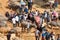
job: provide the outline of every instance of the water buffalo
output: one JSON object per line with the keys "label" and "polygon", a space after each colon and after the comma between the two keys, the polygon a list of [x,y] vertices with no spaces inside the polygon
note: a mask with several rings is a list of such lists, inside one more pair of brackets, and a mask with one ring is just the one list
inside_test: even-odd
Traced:
{"label": "water buffalo", "polygon": [[36,26],[33,22],[33,24],[29,21],[22,21],[21,23],[22,31],[25,31],[26,27],[28,32],[30,29],[30,28],[34,27],[35,29]]}
{"label": "water buffalo", "polygon": [[48,24],[55,26],[59,26],[60,28],[60,22],[53,21]]}

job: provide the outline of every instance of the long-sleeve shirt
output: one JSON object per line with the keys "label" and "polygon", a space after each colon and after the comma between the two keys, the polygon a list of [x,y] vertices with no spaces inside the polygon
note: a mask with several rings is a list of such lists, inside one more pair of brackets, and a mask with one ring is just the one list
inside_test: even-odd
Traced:
{"label": "long-sleeve shirt", "polygon": [[12,18],[12,23],[15,24],[16,24],[16,22],[15,18]]}
{"label": "long-sleeve shirt", "polygon": [[15,18],[16,21],[19,21],[19,17],[17,15]]}

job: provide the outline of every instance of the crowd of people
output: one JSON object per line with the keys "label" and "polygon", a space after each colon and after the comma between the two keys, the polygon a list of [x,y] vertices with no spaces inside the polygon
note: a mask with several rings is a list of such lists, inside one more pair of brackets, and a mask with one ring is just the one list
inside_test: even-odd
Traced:
{"label": "crowd of people", "polygon": [[[24,11],[22,7],[21,6],[21,10],[20,13],[16,13],[18,12],[12,10],[12,11],[9,12],[11,13],[7,12],[6,12],[5,16],[9,19],[7,20],[13,24],[13,27],[18,27],[16,26],[20,27],[20,25],[22,22],[23,21],[27,21],[28,22],[27,27],[28,30],[30,27],[29,21],[30,23],[31,21],[31,23],[36,25],[35,30],[35,36],[36,40],[40,40],[41,35],[42,36],[41,40],[56,40],[60,40],[60,35],[58,35],[57,39],[55,38],[55,34],[52,30],[51,34],[45,27],[46,27],[44,24],[44,22],[47,24],[52,21],[57,21],[58,18],[60,21],[60,16],[58,14],[55,10],[50,13],[50,12],[46,10],[42,13],[41,14],[38,10],[32,11],[32,1],[29,1],[28,4],[28,9],[25,5],[24,7]],[[30,12],[29,10],[30,8]],[[57,7],[57,4],[56,5]],[[22,12],[22,10],[23,10],[23,11]],[[29,30],[29,32],[30,32],[30,31]]]}
{"label": "crowd of people", "polygon": [[[16,11],[11,11],[10,13],[6,12],[5,16],[6,15],[7,18],[8,16],[8,21],[12,22],[13,26],[14,27],[18,27],[16,26],[20,27],[19,26],[22,21],[27,21],[27,22],[31,21],[32,25],[33,24],[35,23],[37,26],[36,28],[35,26],[35,31],[36,29],[35,34],[36,40],[39,40],[40,36],[42,36],[42,38],[41,40],[45,40],[45,39],[47,40],[52,39],[50,40],[55,40],[54,36],[56,35],[52,33],[54,32],[50,33],[49,33],[45,27],[44,22],[45,21],[47,25],[49,21],[50,23],[51,17],[50,15],[53,15],[52,16],[52,21],[56,21],[58,18],[58,12],[57,14],[54,10],[52,13],[52,14],[49,14],[49,12],[45,10],[43,14],[39,13],[40,12],[36,10],[36,11],[25,12],[27,11],[25,9],[21,14],[14,12]],[[27,27],[29,30],[30,26],[30,25],[28,22]],[[30,20],[28,21],[26,20]],[[41,34],[42,32],[42,35]],[[58,39],[59,39],[59,38],[58,37]]]}

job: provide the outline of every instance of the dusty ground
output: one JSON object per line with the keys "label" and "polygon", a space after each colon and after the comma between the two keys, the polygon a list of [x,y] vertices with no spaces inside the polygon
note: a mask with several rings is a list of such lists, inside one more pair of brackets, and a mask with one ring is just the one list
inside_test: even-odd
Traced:
{"label": "dusty ground", "polygon": [[[10,11],[10,9],[6,8],[8,4],[7,5],[8,1],[7,3],[8,0],[0,0],[0,14],[4,16],[4,15],[6,11]],[[21,38],[23,38],[25,40],[35,40],[35,39],[34,35],[35,37],[34,33],[30,33],[32,32],[28,33],[23,33],[21,34]],[[57,34],[60,34],[60,28],[58,29],[52,29],[46,28],[50,31],[48,32],[53,31]],[[41,8],[37,8],[34,6],[33,5],[33,10],[37,10],[36,9],[40,11],[41,12],[42,12],[46,9]],[[12,24],[8,22],[7,21],[7,25],[9,23],[8,27],[12,27]],[[57,7],[59,8],[55,9],[59,11],[60,10],[60,6]],[[4,29],[4,28],[1,28],[0,30],[6,31]],[[34,29],[31,29],[31,31],[34,31]],[[48,8],[48,10],[49,10],[49,9]]]}

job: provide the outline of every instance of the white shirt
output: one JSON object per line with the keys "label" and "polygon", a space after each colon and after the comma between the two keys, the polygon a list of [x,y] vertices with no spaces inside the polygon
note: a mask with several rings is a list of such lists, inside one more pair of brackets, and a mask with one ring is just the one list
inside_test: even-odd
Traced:
{"label": "white shirt", "polygon": [[27,14],[26,17],[24,14],[24,20],[28,19],[27,18]]}
{"label": "white shirt", "polygon": [[15,18],[16,21],[19,21],[19,17],[17,15]]}
{"label": "white shirt", "polygon": [[53,36],[53,39],[55,40],[55,36]]}
{"label": "white shirt", "polygon": [[24,20],[26,20],[26,16],[24,16]]}
{"label": "white shirt", "polygon": [[38,14],[38,12],[35,12],[35,16],[39,15]]}
{"label": "white shirt", "polygon": [[55,36],[53,34],[52,38],[49,39],[51,40],[51,39],[55,40]]}
{"label": "white shirt", "polygon": [[15,18],[12,18],[12,23],[15,24],[16,24],[16,22]]}
{"label": "white shirt", "polygon": [[45,18],[47,18],[47,12],[45,15]]}

